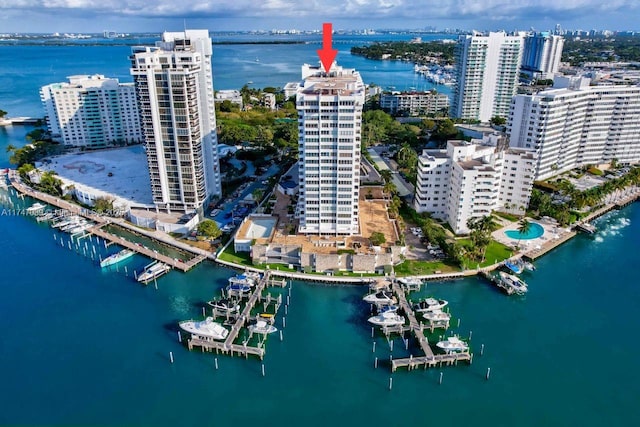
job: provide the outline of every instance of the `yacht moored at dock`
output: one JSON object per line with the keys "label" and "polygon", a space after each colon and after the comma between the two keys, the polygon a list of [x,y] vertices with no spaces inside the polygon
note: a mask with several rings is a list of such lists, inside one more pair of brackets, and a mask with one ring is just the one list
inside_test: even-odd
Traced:
{"label": "yacht moored at dock", "polygon": [[502,287],[506,290],[508,294],[517,293],[515,294],[522,295],[528,291],[528,287],[526,283],[522,280],[516,276],[503,272],[498,272],[498,285]]}
{"label": "yacht moored at dock", "polygon": [[443,350],[447,353],[456,352],[463,352],[468,351],[469,347],[468,344],[456,336],[452,336],[447,338],[446,340],[440,341],[435,346]]}
{"label": "yacht moored at dock", "polygon": [[47,206],[38,202],[37,202],[33,204],[33,205],[26,209],[27,214],[31,215],[35,215],[41,213]]}
{"label": "yacht moored at dock", "polygon": [[431,322],[446,322],[450,320],[451,316],[450,314],[442,311],[443,310],[437,309],[433,309],[435,310],[427,311],[422,313],[422,317],[426,320],[430,321]]}
{"label": "yacht moored at dock", "polygon": [[382,290],[384,291],[374,292],[369,294],[363,297],[363,300],[368,303],[379,305],[389,304],[393,304],[395,302],[395,298],[392,292]]}
{"label": "yacht moored at dock", "polygon": [[124,249],[120,251],[109,256],[100,262],[100,266],[104,268],[105,267],[113,265],[125,260],[133,256],[135,252],[129,249]]}
{"label": "yacht moored at dock", "polygon": [[240,305],[235,301],[229,298],[221,298],[223,299],[209,301],[206,303],[217,311],[224,314],[232,314],[240,311]]}
{"label": "yacht moored at dock", "polygon": [[228,330],[218,323],[214,322],[212,317],[207,317],[202,321],[196,321],[192,320],[180,322],[179,325],[181,329],[191,334],[194,338],[202,340],[225,340],[229,332]]}
{"label": "yacht moored at dock", "polygon": [[442,310],[449,303],[445,300],[439,300],[431,297],[414,304],[413,308],[417,312],[425,312],[437,310]]}
{"label": "yacht moored at dock", "polygon": [[169,271],[170,267],[166,264],[159,262],[155,262],[145,267],[144,271],[137,277],[137,281],[146,284],[151,281],[163,275]]}
{"label": "yacht moored at dock", "polygon": [[399,326],[405,324],[405,317],[401,316],[395,312],[391,311],[387,311],[376,316],[370,317],[368,320],[369,323],[379,326]]}
{"label": "yacht moored at dock", "polygon": [[258,320],[256,323],[249,326],[248,329],[250,333],[266,334],[270,334],[276,332],[278,330],[275,326],[271,325],[265,320]]}

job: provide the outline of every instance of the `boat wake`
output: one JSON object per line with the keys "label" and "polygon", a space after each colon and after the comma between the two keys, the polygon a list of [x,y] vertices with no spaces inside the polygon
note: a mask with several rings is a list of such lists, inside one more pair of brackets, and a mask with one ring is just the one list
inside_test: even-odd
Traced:
{"label": "boat wake", "polygon": [[610,237],[617,236],[621,234],[621,230],[627,227],[631,224],[631,220],[623,217],[624,218],[619,218],[608,221],[603,228],[599,231],[595,237],[594,241],[598,243],[603,242],[606,237]]}

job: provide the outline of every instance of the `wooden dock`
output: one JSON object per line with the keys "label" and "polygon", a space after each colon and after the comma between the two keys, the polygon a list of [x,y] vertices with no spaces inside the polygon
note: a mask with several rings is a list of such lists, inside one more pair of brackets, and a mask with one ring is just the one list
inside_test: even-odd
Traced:
{"label": "wooden dock", "polygon": [[424,355],[416,357],[412,355],[407,358],[391,359],[391,366],[392,372],[401,367],[406,367],[410,370],[423,366],[424,368],[440,366],[449,366],[457,364],[458,361],[468,361],[470,364],[474,355],[468,352],[441,354],[434,354],[424,333],[425,325],[417,321],[414,310],[407,301],[405,292],[399,284],[394,280],[392,284],[392,290],[397,297],[399,306],[403,309],[409,320],[409,326],[399,328],[403,331],[412,331]]}
{"label": "wooden dock", "polygon": [[[115,243],[155,260],[159,261],[184,272],[188,271],[210,256],[211,255],[184,246],[172,245],[170,242],[158,240],[157,237],[148,235],[141,230],[126,226],[122,221],[113,219],[99,215],[93,211],[74,204],[67,201],[32,189],[21,182],[20,178],[15,170],[9,169],[9,177],[11,184],[18,192],[59,208],[71,214],[75,214],[96,223],[96,225],[86,230],[86,232],[100,237],[111,243]],[[108,232],[102,229],[102,227],[109,224],[113,224],[128,228],[144,237],[156,240],[163,244],[170,246],[182,251],[189,252],[196,256],[187,261],[183,261],[172,258]]]}
{"label": "wooden dock", "polygon": [[[268,284],[273,283],[270,280],[270,272],[266,271],[264,275],[258,282],[252,292],[244,308],[234,321],[227,337],[224,341],[207,341],[194,338],[189,338],[187,342],[190,351],[195,347],[199,347],[204,351],[212,352],[214,351],[218,354],[229,354],[232,356],[235,354],[247,357],[251,355],[257,356],[262,360],[265,354],[264,340],[259,343],[257,347],[249,346],[245,343],[241,344],[234,343],[240,332],[250,319],[250,314],[255,305],[262,300],[262,292]],[[282,300],[280,299],[274,299],[276,302],[276,313]]]}

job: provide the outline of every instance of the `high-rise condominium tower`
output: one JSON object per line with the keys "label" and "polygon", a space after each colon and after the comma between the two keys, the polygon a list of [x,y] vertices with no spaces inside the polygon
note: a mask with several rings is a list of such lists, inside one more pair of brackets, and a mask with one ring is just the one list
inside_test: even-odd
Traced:
{"label": "high-rise condominium tower", "polygon": [[69,82],[50,84],[42,87],[40,92],[45,112],[48,129],[53,139],[61,142],[67,146],[97,148],[112,144],[137,143],[143,141],[134,87],[132,83],[121,83],[116,79],[106,78],[102,75],[77,75],[68,77]]}
{"label": "high-rise condominium tower", "polygon": [[551,79],[558,70],[560,64],[564,42],[564,37],[557,35],[553,35],[547,32],[528,33],[524,41],[524,47],[522,63],[522,71],[531,74],[533,78],[544,79]]}
{"label": "high-rise condominium tower", "polygon": [[459,38],[456,47],[456,75],[457,81],[451,104],[451,112],[452,116],[464,119],[472,119],[487,122],[494,116],[507,117],[510,108],[511,98],[516,94],[519,77],[523,45],[523,34],[509,35],[503,32],[492,32],[487,35],[464,35]]}
{"label": "high-rise condominium tower", "polygon": [[362,107],[365,97],[365,88],[359,73],[353,69],[344,69],[334,64],[327,73],[316,67],[305,64],[302,68],[303,81],[297,91],[296,100],[299,117],[299,166],[300,190],[297,211],[300,220],[299,233],[315,234],[348,235],[359,233],[358,207],[359,191]]}
{"label": "high-rise condominium tower", "polygon": [[154,202],[159,210],[189,212],[200,210],[211,197],[221,193],[217,147],[216,126],[211,62],[212,46],[207,30],[186,30],[182,32],[165,32],[155,47],[134,47],[131,59],[131,72],[134,77],[146,147]]}

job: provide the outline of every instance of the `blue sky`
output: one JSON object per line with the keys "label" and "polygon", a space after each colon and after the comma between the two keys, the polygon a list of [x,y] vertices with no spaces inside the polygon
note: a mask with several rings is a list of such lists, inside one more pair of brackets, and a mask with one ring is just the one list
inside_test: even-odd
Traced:
{"label": "blue sky", "polygon": [[452,28],[487,30],[503,29],[508,30],[549,29],[559,22],[563,28],[581,29],[640,30],[640,2],[636,0],[372,0],[208,0],[201,1],[156,0],[0,0],[0,32],[99,32],[105,29],[121,32],[149,31],[154,32],[182,28],[185,19],[189,28],[206,28],[213,30],[321,29],[323,22],[332,22],[335,29],[389,28],[417,29],[433,26],[439,29]]}

